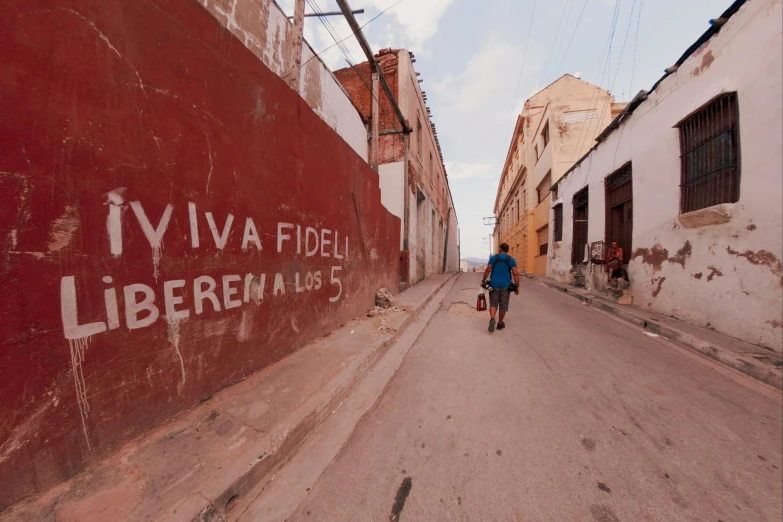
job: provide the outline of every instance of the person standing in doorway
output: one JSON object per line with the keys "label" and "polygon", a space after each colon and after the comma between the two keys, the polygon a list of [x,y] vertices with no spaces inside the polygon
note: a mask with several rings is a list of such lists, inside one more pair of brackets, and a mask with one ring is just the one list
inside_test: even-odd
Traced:
{"label": "person standing in doorway", "polygon": [[490,295],[490,313],[489,332],[494,332],[496,325],[496,315],[499,310],[497,328],[501,330],[505,328],[504,318],[508,310],[510,295],[512,291],[517,295],[519,294],[519,276],[515,259],[508,254],[509,244],[502,243],[498,254],[491,256],[483,276],[481,286],[486,288],[486,282],[489,277]]}
{"label": "person standing in doorway", "polygon": [[624,255],[623,250],[616,241],[613,241],[607,255],[607,266],[609,274],[609,279],[618,278],[620,269],[622,269],[624,262]]}

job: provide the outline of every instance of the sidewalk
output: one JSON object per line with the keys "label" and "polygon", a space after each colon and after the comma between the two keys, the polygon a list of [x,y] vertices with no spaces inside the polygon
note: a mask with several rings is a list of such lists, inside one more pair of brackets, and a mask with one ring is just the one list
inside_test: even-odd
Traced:
{"label": "sidewalk", "polygon": [[394,307],[383,312],[358,318],[273,365],[218,393],[209,400],[121,448],[118,453],[36,498],[23,501],[0,514],[0,521],[73,522],[136,520],[198,521],[221,521],[226,511],[245,493],[274,474],[296,451],[305,439],[339,407],[352,390],[383,356],[391,345],[454,274],[443,274],[423,281],[395,297]]}
{"label": "sidewalk", "polygon": [[535,281],[643,328],[654,334],[658,335],[719,362],[754,378],[779,390],[783,390],[783,357],[774,351],[733,338],[702,327],[661,314],[642,309],[634,305],[620,305],[600,296],[595,295],[584,289],[578,288],[541,276],[525,275]]}

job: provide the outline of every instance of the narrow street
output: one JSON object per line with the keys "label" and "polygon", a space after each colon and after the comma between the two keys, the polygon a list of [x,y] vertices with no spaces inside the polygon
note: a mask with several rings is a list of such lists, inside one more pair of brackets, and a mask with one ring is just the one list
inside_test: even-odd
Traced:
{"label": "narrow street", "polygon": [[474,311],[480,273],[461,274],[374,408],[361,421],[338,457],[330,464],[290,521],[440,520],[593,520],[601,522],[649,520],[682,521],[772,521],[781,519],[781,396],[753,381],[533,282],[523,280],[520,296],[513,296],[506,330],[487,333],[487,314]]}

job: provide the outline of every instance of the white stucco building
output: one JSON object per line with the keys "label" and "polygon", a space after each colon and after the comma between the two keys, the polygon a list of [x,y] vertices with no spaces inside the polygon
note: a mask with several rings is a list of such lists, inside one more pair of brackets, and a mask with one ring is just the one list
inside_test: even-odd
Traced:
{"label": "white stucco building", "polygon": [[550,244],[546,274],[557,281],[573,282],[575,269],[584,273],[587,288],[599,292],[608,280],[604,267],[588,260],[604,256],[603,244],[618,240],[624,249],[634,303],[781,352],[783,343],[783,200],[783,163],[781,156],[783,109],[783,42],[780,22],[783,15],[780,0],[737,0],[648,92],[641,92],[599,137],[594,147],[552,188]]}

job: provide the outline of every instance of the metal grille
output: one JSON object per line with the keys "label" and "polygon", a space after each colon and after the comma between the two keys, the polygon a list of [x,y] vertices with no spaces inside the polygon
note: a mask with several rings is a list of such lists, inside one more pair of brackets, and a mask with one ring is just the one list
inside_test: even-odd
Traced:
{"label": "metal grille", "polygon": [[579,207],[584,205],[588,203],[588,188],[586,185],[585,187],[573,195],[572,202],[575,207]]}
{"label": "metal grille", "polygon": [[537,188],[538,203],[541,203],[548,193],[551,187],[551,170],[546,174]]}
{"label": "metal grille", "polygon": [[632,166],[631,162],[628,162],[619,169],[607,177],[605,181],[605,186],[607,191],[611,191],[632,180]]}
{"label": "metal grille", "polygon": [[548,252],[548,225],[543,227],[537,231],[538,239],[539,251],[539,255],[546,255]]}
{"label": "metal grille", "polygon": [[562,204],[554,206],[554,222],[553,241],[556,242],[562,241],[563,212],[563,208]]}
{"label": "metal grille", "polygon": [[563,117],[563,122],[568,123],[583,122],[597,119],[597,112],[594,110],[583,110],[581,111],[566,112]]}
{"label": "metal grille", "polygon": [[740,174],[739,159],[738,106],[736,93],[729,93],[721,96],[679,124],[681,152],[681,213],[688,212],[723,203],[737,202],[739,198],[739,180]]}

